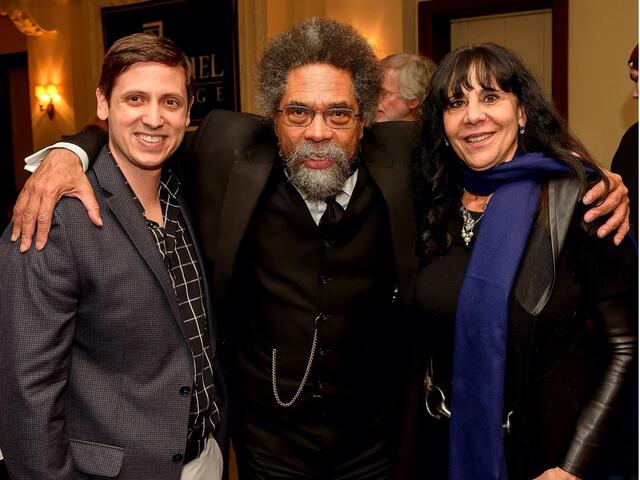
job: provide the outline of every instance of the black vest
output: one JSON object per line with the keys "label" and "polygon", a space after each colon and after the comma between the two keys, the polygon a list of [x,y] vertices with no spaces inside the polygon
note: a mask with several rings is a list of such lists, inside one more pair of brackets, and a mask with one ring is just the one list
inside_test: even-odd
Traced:
{"label": "black vest", "polygon": [[[392,339],[401,328],[394,313],[393,294],[396,282],[387,208],[384,199],[364,167],[360,167],[356,186],[344,216],[332,230],[323,233],[313,220],[305,202],[276,166],[245,236],[234,270],[231,301],[227,306],[227,319],[234,322],[237,343],[233,381],[237,385],[235,401],[241,401],[246,409],[279,409],[282,415],[294,414],[298,421],[308,418],[309,409],[321,409],[323,417],[332,417],[337,422],[371,419],[372,412],[387,410],[398,375],[398,343]],[[282,401],[287,402],[293,397],[303,377],[311,349],[316,320],[318,324],[317,347],[307,383],[299,399],[289,410],[277,406],[272,389],[272,350],[277,348],[277,386]]]}

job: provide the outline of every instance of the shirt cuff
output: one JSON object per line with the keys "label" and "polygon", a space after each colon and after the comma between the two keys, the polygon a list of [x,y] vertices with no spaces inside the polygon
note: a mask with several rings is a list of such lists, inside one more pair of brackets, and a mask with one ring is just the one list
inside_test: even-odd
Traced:
{"label": "shirt cuff", "polygon": [[25,165],[24,169],[30,172],[34,172],[48,154],[50,150],[57,148],[63,148],[69,150],[74,153],[79,157],[83,167],[84,172],[88,171],[89,160],[85,151],[76,145],[68,142],[58,142],[39,151],[25,158]]}

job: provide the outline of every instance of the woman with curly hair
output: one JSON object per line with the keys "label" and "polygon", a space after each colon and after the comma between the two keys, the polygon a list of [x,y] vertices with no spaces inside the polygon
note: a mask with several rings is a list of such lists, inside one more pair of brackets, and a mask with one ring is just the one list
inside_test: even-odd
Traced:
{"label": "woman with curly hair", "polygon": [[558,480],[597,477],[607,432],[618,413],[637,350],[636,263],[634,247],[627,241],[618,247],[595,236],[582,222],[581,196],[592,179],[605,178],[582,144],[568,132],[552,106],[546,101],[536,80],[511,51],[491,43],[457,49],[444,58],[435,72],[424,103],[422,155],[416,165],[421,267],[417,287],[417,303],[424,320],[426,401],[424,438],[421,453],[425,460],[419,478],[447,478],[451,480],[518,479]]}

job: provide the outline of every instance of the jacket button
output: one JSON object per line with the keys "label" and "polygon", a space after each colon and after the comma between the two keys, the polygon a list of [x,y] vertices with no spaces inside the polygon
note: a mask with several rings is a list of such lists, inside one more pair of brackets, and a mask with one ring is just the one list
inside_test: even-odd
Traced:
{"label": "jacket button", "polygon": [[325,285],[329,282],[329,278],[328,277],[324,275],[320,275],[319,279],[321,284],[324,285]]}
{"label": "jacket button", "polygon": [[185,396],[189,394],[190,394],[191,390],[192,389],[188,386],[182,386],[179,391],[181,395]]}
{"label": "jacket button", "polygon": [[183,454],[179,453],[174,455],[173,456],[172,458],[173,462],[179,462],[183,460]]}

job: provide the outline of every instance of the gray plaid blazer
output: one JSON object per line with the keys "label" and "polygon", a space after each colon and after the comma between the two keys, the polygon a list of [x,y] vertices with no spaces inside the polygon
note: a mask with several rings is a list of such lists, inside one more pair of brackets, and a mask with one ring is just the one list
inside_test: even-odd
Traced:
{"label": "gray plaid blazer", "polygon": [[[8,228],[0,240],[0,445],[12,479],[52,480],[115,477],[122,479],[179,479],[187,435],[192,379],[192,354],[184,334],[172,283],[152,235],[119,170],[104,148],[88,175],[101,207],[104,228],[92,226],[80,201],[64,197],[54,212],[49,242],[44,250],[19,254],[18,245],[10,243]],[[213,353],[215,356],[215,327],[206,292]],[[184,211],[192,238],[197,238]],[[223,385],[216,385],[223,399]]]}

